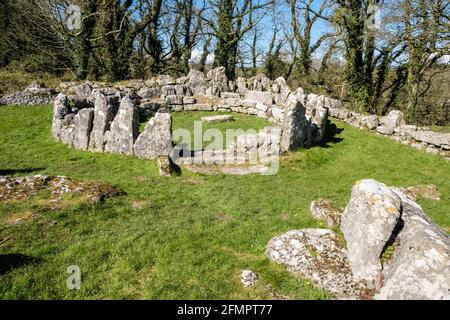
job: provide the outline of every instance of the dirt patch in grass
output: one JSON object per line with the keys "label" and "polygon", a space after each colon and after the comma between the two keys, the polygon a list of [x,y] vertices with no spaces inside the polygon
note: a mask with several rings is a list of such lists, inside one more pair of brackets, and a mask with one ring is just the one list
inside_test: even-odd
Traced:
{"label": "dirt patch in grass", "polygon": [[[57,176],[35,175],[36,176],[18,177],[0,177],[0,202],[15,203],[28,199],[37,197],[36,203],[41,206],[55,209],[65,207],[83,202],[95,203],[103,201],[108,198],[124,195],[123,191],[105,182],[76,180],[61,176]],[[26,218],[25,216],[17,219]]]}

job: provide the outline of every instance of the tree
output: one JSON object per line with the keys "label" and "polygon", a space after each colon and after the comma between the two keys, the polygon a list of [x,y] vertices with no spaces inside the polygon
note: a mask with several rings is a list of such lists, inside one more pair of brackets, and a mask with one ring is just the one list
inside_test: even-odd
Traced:
{"label": "tree", "polygon": [[265,1],[253,4],[251,0],[243,0],[241,3],[236,0],[211,0],[211,7],[216,8],[213,12],[216,19],[205,19],[216,40],[215,58],[214,65],[225,67],[226,76],[230,79],[234,79],[236,75],[235,70],[238,58],[238,54],[239,42],[243,39],[244,35],[252,29],[258,22],[261,18],[256,21],[253,18],[250,22],[247,18],[250,14],[254,14],[256,11],[266,7],[273,2]]}

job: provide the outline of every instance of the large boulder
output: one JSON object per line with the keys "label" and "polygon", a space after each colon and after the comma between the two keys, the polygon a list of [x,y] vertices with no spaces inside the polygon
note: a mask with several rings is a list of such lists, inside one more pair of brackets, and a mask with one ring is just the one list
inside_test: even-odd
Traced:
{"label": "large boulder", "polygon": [[88,109],[83,109],[78,112],[74,118],[74,123],[75,127],[73,145],[76,149],[87,150],[89,145],[90,136],[93,125],[94,113],[94,108],[86,108]]}
{"label": "large boulder", "polygon": [[365,280],[369,287],[373,288],[377,287],[381,277],[382,266],[380,261],[380,257],[386,244],[390,238],[399,220],[401,211],[401,202],[397,194],[385,185],[374,180],[360,180],[353,187],[350,201],[344,211],[341,221],[341,229],[347,243],[348,252],[348,256],[351,263],[354,276],[359,280]]}
{"label": "large boulder", "polygon": [[288,99],[284,107],[283,118],[281,125],[282,130],[281,143],[281,151],[286,152],[303,146],[305,141],[308,128],[308,123],[305,117],[305,108],[302,103],[298,100],[296,96],[291,95]]}
{"label": "large boulder", "polygon": [[139,111],[134,100],[129,96],[122,99],[117,115],[111,124],[111,128],[106,142],[105,151],[107,152],[131,155],[133,154],[133,145],[139,133]]}
{"label": "large boulder", "polygon": [[402,204],[402,227],[398,234],[394,234],[395,240],[392,245],[394,249],[392,257],[385,263],[383,271],[384,284],[380,292],[375,298],[380,299],[406,299],[411,300],[434,299],[450,300],[450,239],[447,233],[441,230],[425,215],[420,206],[400,190],[395,188],[394,192],[399,196]]}
{"label": "large boulder", "polygon": [[270,240],[267,246],[266,255],[273,261],[286,266],[289,271],[312,280],[321,288],[326,290],[340,297],[359,297],[364,289],[363,285],[354,279],[352,275],[350,264],[347,258],[347,253],[345,247],[333,231],[324,229],[302,229],[300,230],[293,230]]}
{"label": "large boulder", "polygon": [[144,132],[139,135],[134,145],[134,153],[138,158],[154,159],[160,156],[168,156],[172,154],[172,116],[168,113],[156,113],[154,117],[150,119],[150,120],[146,126]]}
{"label": "large boulder", "polygon": [[118,110],[118,97],[108,97],[103,94],[97,91],[94,95],[94,114],[93,127],[90,136],[89,149],[96,151],[103,152],[106,142],[105,133],[110,130],[111,124]]}
{"label": "large boulder", "polygon": [[342,217],[341,228],[347,242],[348,256],[351,263],[353,276],[358,280],[365,280],[367,285],[376,292],[375,299],[410,299],[414,300],[423,299],[450,299],[450,239],[447,233],[439,229],[425,214],[421,208],[403,189],[390,187],[373,180],[364,180],[359,182],[353,187],[352,196]]}

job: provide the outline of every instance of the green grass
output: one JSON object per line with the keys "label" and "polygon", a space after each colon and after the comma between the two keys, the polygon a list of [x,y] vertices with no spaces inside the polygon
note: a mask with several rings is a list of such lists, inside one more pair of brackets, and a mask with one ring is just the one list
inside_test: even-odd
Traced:
{"label": "green grass", "polygon": [[[248,130],[252,130],[256,133],[265,127],[273,125],[272,123],[261,118],[258,118],[254,116],[234,113],[233,116],[233,121],[221,123],[209,123],[200,121],[202,118],[213,115],[230,114],[230,112],[226,113],[216,112],[204,112],[173,112],[173,130],[175,133],[177,129],[184,129],[189,131],[193,142],[195,138],[195,121],[204,134],[208,135],[207,132],[212,129],[220,131],[220,132],[225,139],[227,130],[236,130],[234,131],[241,130],[250,133]],[[202,135],[203,149],[213,149],[209,147],[216,142],[213,137],[209,139]],[[138,131],[143,132],[147,123],[148,122],[142,122]],[[174,136],[174,143],[181,143],[182,141],[180,137]],[[222,144],[222,148],[226,148],[230,143],[223,139]],[[193,144],[187,149],[193,150],[194,146]]]}
{"label": "green grass", "polygon": [[[329,198],[341,209],[348,201],[353,183],[363,178],[374,178],[389,185],[406,186],[435,183],[442,194],[441,202],[420,200],[421,205],[434,221],[448,231],[450,227],[450,162],[336,121],[328,128],[336,133],[321,146],[299,151],[282,158],[279,174],[275,176],[202,176],[187,172],[172,178],[159,178],[155,163],[119,155],[97,154],[75,150],[53,141],[50,135],[51,107],[0,107],[0,174],[26,175],[40,173],[107,181],[125,190],[129,194],[97,205],[80,204],[54,211],[37,206],[31,201],[15,204],[0,203],[0,253],[15,258],[12,268],[6,268],[4,256],[0,256],[0,298],[23,299],[93,299],[127,298],[146,299],[203,299],[270,298],[269,283],[276,293],[296,299],[324,299],[330,297],[305,280],[291,275],[282,267],[268,261],[264,254],[267,242],[273,237],[293,229],[327,226],[312,219],[309,210],[310,201],[319,198]],[[77,264],[83,272],[81,290],[73,292],[66,288],[67,268]],[[240,270],[248,268],[260,273],[260,283],[251,289],[242,288],[239,282]],[[9,216],[31,211],[40,214],[39,218],[27,223],[12,226],[4,222]],[[198,115],[175,114],[174,127],[187,125]],[[143,205],[139,210],[132,207],[135,201]],[[266,126],[254,117],[256,126]]]}

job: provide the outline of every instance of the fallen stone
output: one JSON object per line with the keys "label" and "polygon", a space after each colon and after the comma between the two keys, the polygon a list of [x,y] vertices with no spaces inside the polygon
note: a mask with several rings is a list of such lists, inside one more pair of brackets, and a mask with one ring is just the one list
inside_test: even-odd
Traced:
{"label": "fallen stone", "polygon": [[450,239],[447,233],[441,230],[425,215],[420,206],[398,189],[393,188],[401,200],[402,204],[402,210],[400,230],[395,235],[393,256],[385,263],[383,271],[384,284],[379,294],[374,297],[377,299],[416,300],[432,299],[437,300],[450,300]]}
{"label": "fallen stone", "polygon": [[450,133],[438,133],[431,131],[415,131],[411,133],[412,138],[416,140],[416,141],[425,142],[436,146],[439,147],[442,145],[449,145],[450,143]]}
{"label": "fallen stone", "polygon": [[215,115],[217,116],[203,117],[201,119],[202,121],[210,123],[219,122],[229,122],[234,120],[232,115]]}
{"label": "fallen stone", "polygon": [[324,229],[303,229],[299,230],[293,230],[270,240],[267,246],[266,254],[272,261],[286,266],[289,271],[312,280],[321,288],[330,292],[338,297],[342,298],[359,297],[365,288],[361,283],[354,279],[344,245],[339,241],[337,236],[333,231]]}

